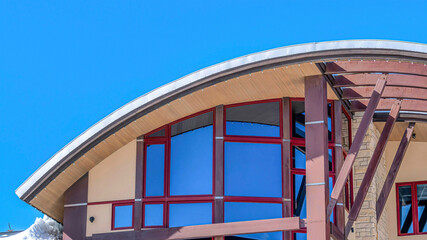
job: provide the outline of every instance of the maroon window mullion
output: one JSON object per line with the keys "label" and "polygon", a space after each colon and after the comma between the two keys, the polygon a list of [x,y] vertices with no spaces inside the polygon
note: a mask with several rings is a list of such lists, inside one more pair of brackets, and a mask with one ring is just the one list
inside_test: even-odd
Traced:
{"label": "maroon window mullion", "polygon": [[414,234],[420,234],[419,230],[418,219],[418,209],[417,192],[417,184],[412,182],[411,187],[413,193],[412,196],[412,203],[413,209],[412,207],[413,213],[413,226]]}

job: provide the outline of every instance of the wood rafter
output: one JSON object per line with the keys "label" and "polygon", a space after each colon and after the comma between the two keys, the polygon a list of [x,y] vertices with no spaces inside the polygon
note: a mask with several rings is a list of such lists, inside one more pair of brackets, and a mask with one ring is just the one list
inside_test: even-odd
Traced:
{"label": "wood rafter", "polygon": [[367,169],[361,184],[358,192],[355,198],[354,203],[350,211],[345,229],[345,236],[347,237],[351,229],[354,222],[357,218],[361,209],[369,188],[373,179],[378,166],[380,162],[388,140],[399,113],[402,100],[398,99],[392,107],[389,115],[387,119],[386,123],[380,136],[370,161]]}
{"label": "wood rafter", "polygon": [[336,180],[327,209],[327,217],[330,217],[335,206],[341,193],[344,188],[345,184],[350,173],[354,162],[362,144],[363,139],[371,122],[373,116],[382,94],[386,84],[387,80],[388,74],[383,74],[378,80],[375,87],[369,102],[368,106],[363,116],[356,134],[351,147]]}

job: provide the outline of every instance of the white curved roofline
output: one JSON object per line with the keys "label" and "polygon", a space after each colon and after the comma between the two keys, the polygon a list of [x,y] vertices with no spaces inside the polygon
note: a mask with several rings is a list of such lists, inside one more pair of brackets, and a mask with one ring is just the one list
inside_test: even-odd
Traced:
{"label": "white curved roofline", "polygon": [[92,126],[61,149],[30,176],[15,192],[20,198],[28,191],[44,176],[65,157],[74,151],[92,137],[106,128],[111,124],[137,109],[169,93],[182,88],[203,79],[223,72],[229,70],[277,58],[288,57],[294,55],[305,54],[325,51],[351,49],[383,49],[423,53],[427,53],[427,45],[423,44],[388,40],[346,40],[342,41],[335,41],[303,44],[277,48],[247,55],[230,60],[201,69],[160,87],[128,103],[107,116]]}

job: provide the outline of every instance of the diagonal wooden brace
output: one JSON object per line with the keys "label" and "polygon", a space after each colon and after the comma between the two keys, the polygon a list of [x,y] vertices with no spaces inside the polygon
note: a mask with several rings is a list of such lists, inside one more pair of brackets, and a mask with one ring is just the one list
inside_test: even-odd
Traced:
{"label": "diagonal wooden brace", "polygon": [[387,200],[400,167],[410,141],[411,141],[413,132],[414,131],[415,123],[409,123],[409,124],[402,137],[400,144],[398,148],[391,166],[387,176],[385,182],[378,199],[376,203],[376,208],[377,222],[379,221]]}
{"label": "diagonal wooden brace", "polygon": [[344,188],[345,184],[350,173],[354,162],[362,144],[365,135],[372,119],[375,111],[385,87],[388,78],[388,74],[383,74],[378,80],[375,87],[371,97],[356,134],[347,156],[340,171],[335,183],[328,206],[327,211],[327,219],[331,216],[333,210],[341,193]]}
{"label": "diagonal wooden brace", "polygon": [[388,140],[391,133],[394,125],[398,117],[400,111],[402,100],[398,98],[393,105],[391,109],[388,117],[372,156],[366,171],[360,187],[358,192],[355,198],[354,203],[349,213],[348,220],[345,229],[345,236],[347,237],[351,229],[354,222],[357,218],[361,209],[369,188],[375,175],[376,170],[380,162]]}

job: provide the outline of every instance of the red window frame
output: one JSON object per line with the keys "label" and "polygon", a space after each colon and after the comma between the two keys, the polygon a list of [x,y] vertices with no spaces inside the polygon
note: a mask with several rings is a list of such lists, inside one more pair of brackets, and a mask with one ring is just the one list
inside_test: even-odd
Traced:
{"label": "red window frame", "polygon": [[[396,194],[397,225],[397,230],[398,236],[406,236],[419,235],[423,235],[427,234],[427,232],[420,232],[419,230],[418,211],[417,190],[417,185],[426,184],[427,184],[427,181],[417,181],[415,182],[409,182],[397,183],[395,184]],[[401,233],[400,230],[400,219],[399,198],[399,193],[398,188],[402,186],[411,186],[411,190],[412,196],[411,195],[412,211],[412,215],[413,233]]]}
{"label": "red window frame", "polygon": [[[193,114],[170,123],[145,134],[147,136],[158,131],[165,129],[165,136],[147,137],[144,139],[144,143],[143,186],[143,205],[142,228],[149,228],[169,227],[169,205],[176,203],[186,203],[207,202],[212,203],[212,216],[214,219],[215,211],[214,197],[215,189],[215,161],[213,161],[213,179],[212,194],[208,195],[198,195],[170,196],[169,192],[170,180],[170,144],[171,138],[170,133],[170,129],[172,125],[181,121],[209,112],[213,112],[213,149],[215,149],[215,108],[212,108]],[[254,101],[235,104],[225,105],[223,117],[224,124],[223,129],[223,145],[227,142],[261,143],[266,144],[282,144],[283,138],[283,120],[282,99],[270,99],[268,100]],[[235,135],[226,135],[226,112],[227,108],[269,102],[278,102],[280,114],[280,137],[245,136]],[[164,196],[146,196],[145,191],[146,151],[146,146],[152,144],[165,144],[165,170],[164,175],[165,179]],[[144,213],[146,204],[163,204],[163,226],[144,226]],[[273,197],[249,197],[225,196],[222,192],[224,202],[243,202],[266,203],[280,203],[284,208],[283,198]],[[304,102],[304,98],[291,98],[289,106],[289,125],[291,134],[290,139],[291,142],[289,152],[290,150],[291,160],[293,155],[292,146],[305,146],[305,138],[292,137],[292,104],[295,100]],[[334,139],[335,135],[333,100],[327,100],[331,107],[331,141],[328,141],[328,149],[333,149],[335,145]],[[329,178],[331,176],[335,184],[335,152],[332,150],[332,171],[329,172]],[[298,169],[291,166],[291,175],[298,174],[305,175],[305,169]],[[349,141],[351,144],[351,123],[349,118]],[[282,177],[284,177],[283,170],[283,153],[282,156]],[[294,204],[293,189],[292,190],[292,207]],[[303,229],[295,232],[306,233],[306,230]],[[213,159],[215,159],[215,151],[213,151]],[[291,182],[291,186],[293,187],[293,182]],[[293,206],[291,209],[293,215]],[[293,181],[293,177],[290,180]]]}
{"label": "red window frame", "polygon": [[[111,226],[111,230],[118,230],[129,229],[133,229],[134,227],[134,222],[135,206],[133,201],[124,202],[122,201],[112,202],[112,217]],[[127,227],[120,227],[116,228],[115,225],[115,208],[119,206],[132,206],[132,222],[131,226]]]}
{"label": "red window frame", "polygon": [[[212,218],[212,223],[214,220],[214,204],[215,182],[215,108],[211,108],[206,110],[190,115],[172,122],[145,134],[147,136],[160,130],[165,129],[165,136],[148,137],[144,139],[144,147],[143,176],[143,196],[142,200],[143,204],[142,228],[160,228],[169,227],[169,205],[177,203],[189,203],[208,202],[212,204],[212,209],[213,213]],[[202,195],[170,195],[170,170],[171,126],[175,124],[183,121],[212,111],[213,123],[213,151],[212,182],[212,194]],[[165,157],[164,180],[164,189],[163,196],[146,196],[146,154],[147,145],[152,145],[155,144],[165,144]],[[163,204],[163,226],[145,226],[145,217],[144,212],[146,204]]]}

